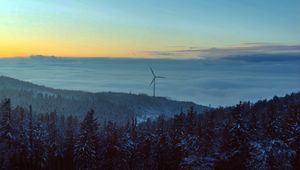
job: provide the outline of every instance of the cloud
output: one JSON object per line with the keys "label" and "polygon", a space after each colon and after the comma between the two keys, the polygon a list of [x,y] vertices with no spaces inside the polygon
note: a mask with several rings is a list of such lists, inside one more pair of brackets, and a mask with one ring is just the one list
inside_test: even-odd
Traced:
{"label": "cloud", "polygon": [[252,55],[257,54],[300,54],[300,45],[286,45],[267,43],[256,42],[254,43],[244,43],[233,46],[221,48],[206,48],[192,47],[187,47],[186,49],[180,50],[158,51],[148,51],[144,52],[148,55],[157,56],[165,56],[182,57],[205,58],[209,58],[213,59],[226,57],[229,56]]}
{"label": "cloud", "polygon": [[224,57],[223,59],[232,60],[236,60],[252,62],[265,62],[270,61],[275,62],[292,61],[300,61],[300,55],[299,53],[297,54],[258,54],[244,55],[240,55]]}

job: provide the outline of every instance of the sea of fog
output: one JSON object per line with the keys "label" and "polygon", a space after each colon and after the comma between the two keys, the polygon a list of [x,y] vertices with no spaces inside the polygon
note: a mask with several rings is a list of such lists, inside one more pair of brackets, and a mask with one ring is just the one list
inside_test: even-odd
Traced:
{"label": "sea of fog", "polygon": [[192,101],[199,104],[215,106],[225,106],[235,104],[241,101],[255,101],[260,99],[269,98],[275,95],[282,96],[288,93],[300,91],[300,60],[290,61],[254,61],[232,60],[171,60],[139,59],[118,59],[102,58],[98,59],[70,58],[53,58],[37,57],[35,58],[26,58],[0,59],[0,74],[18,79],[32,82],[37,84],[55,88],[81,90],[95,92],[107,91],[133,93],[137,94],[141,93],[145,94],[152,95],[152,87],[148,87],[152,77],[149,67],[153,68],[157,75],[165,76],[166,79],[157,79],[157,95],[183,101]]}

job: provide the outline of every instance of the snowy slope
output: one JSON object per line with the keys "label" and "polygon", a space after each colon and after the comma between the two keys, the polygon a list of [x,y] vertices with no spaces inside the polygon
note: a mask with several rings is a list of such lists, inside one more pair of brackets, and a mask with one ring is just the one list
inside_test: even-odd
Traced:
{"label": "snowy slope", "polygon": [[32,103],[34,112],[40,112],[42,113],[56,111],[59,113],[78,115],[76,116],[81,117],[90,109],[94,109],[98,117],[101,121],[108,120],[112,120],[120,123],[124,123],[131,119],[132,115],[136,115],[140,121],[150,117],[155,117],[161,114],[163,114],[168,117],[178,113],[182,110],[184,111],[193,106],[196,111],[201,112],[205,111],[208,107],[198,105],[191,102],[185,102],[175,101],[161,97],[152,97],[144,95],[129,94],[123,93],[115,93],[109,92],[93,93],[81,91],[65,90],[55,89],[37,85],[8,77],[2,76],[0,78],[0,99],[11,98],[13,105],[19,105],[27,108]]}

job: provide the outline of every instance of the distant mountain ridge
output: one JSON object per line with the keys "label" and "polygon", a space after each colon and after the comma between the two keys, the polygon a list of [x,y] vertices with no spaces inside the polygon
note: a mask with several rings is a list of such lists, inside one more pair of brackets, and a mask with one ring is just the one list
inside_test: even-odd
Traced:
{"label": "distant mountain ridge", "polygon": [[133,115],[136,115],[139,121],[142,121],[152,117],[156,117],[161,114],[165,114],[166,118],[178,113],[182,110],[186,110],[192,106],[196,111],[200,113],[210,108],[204,106],[198,105],[192,102],[184,102],[171,100],[163,97],[153,97],[141,94],[140,95],[134,94],[103,92],[96,93],[72,90],[65,90],[50,88],[4,76],[0,76],[0,99],[9,98],[11,99],[14,106],[18,105],[24,107],[32,106],[34,112],[43,113],[55,111],[59,114],[63,114],[67,115],[72,114],[81,117],[90,109],[94,109],[97,116],[100,121],[111,120],[120,123],[124,123],[131,119]]}

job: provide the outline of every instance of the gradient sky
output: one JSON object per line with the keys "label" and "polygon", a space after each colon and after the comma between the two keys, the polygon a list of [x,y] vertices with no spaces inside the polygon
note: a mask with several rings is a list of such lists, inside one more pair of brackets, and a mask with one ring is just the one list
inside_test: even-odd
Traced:
{"label": "gradient sky", "polygon": [[[111,57],[148,57],[163,56],[165,52],[196,49],[204,50],[213,48],[222,49],[264,47],[284,47],[284,52],[292,47],[298,52],[300,51],[300,1],[296,0],[216,0],[110,0],[23,0],[1,0],[0,5],[0,56],[4,57],[37,55],[35,54],[62,56]],[[198,57],[200,53],[193,53],[188,57]],[[166,56],[175,56],[174,53],[166,53]],[[186,53],[176,57],[186,57]]]}

